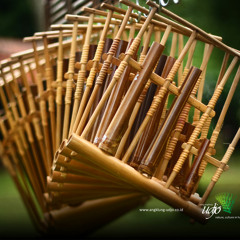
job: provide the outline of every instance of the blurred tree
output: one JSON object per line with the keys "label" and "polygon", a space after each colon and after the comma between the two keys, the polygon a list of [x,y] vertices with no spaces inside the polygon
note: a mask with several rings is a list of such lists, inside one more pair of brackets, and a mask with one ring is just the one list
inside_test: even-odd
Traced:
{"label": "blurred tree", "polygon": [[36,22],[34,13],[33,8],[34,10],[34,1],[28,0],[23,0],[19,1],[15,0],[1,0],[0,15],[0,35],[4,37],[8,37],[23,38],[23,37],[33,35],[33,34],[36,30]]}

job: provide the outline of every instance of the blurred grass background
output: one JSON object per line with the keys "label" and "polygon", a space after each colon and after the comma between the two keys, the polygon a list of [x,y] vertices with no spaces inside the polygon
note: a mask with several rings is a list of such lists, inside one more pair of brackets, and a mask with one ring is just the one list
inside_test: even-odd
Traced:
{"label": "blurred grass background", "polygon": [[[89,236],[89,238],[170,238],[178,237],[183,238],[229,238],[227,239],[240,237],[239,230],[240,219],[236,220],[230,220],[211,219],[208,224],[203,226],[197,223],[194,224],[190,223],[189,218],[179,213],[141,212],[136,209]],[[240,38],[239,37],[239,1],[235,0],[230,0],[226,1],[222,0],[181,0],[179,4],[171,4],[167,8],[178,14],[206,31],[223,37],[223,42],[234,48],[239,49]],[[9,175],[4,169],[0,169],[0,238],[27,238],[41,237],[33,227],[18,193]],[[1,22],[0,29],[0,37],[19,38],[32,35],[34,32],[41,31],[43,26],[42,11],[39,7],[39,3],[45,1],[20,0],[1,0],[0,17]],[[239,173],[240,165],[240,153],[239,144],[230,161],[230,170],[222,175],[213,192],[208,201],[209,202],[216,202],[214,195],[221,192],[228,192],[232,193],[237,197],[232,212],[232,216],[240,216],[240,195],[239,191],[240,183]],[[240,86],[238,86],[225,120],[223,128],[216,147],[217,151],[216,158],[221,159],[228,145],[231,141],[239,126],[240,118],[240,102],[238,96],[240,90]],[[203,102],[207,103],[214,89],[223,56],[223,51],[214,50],[206,79]],[[228,82],[221,98],[216,107],[217,117],[212,121],[211,130],[214,128],[232,81],[232,77]],[[202,180],[200,192],[205,189],[211,177],[214,172],[214,168],[209,167]],[[168,206],[155,199],[151,199],[143,208],[168,208]],[[196,55],[202,56],[203,46],[199,45]],[[145,6],[145,1],[140,1],[141,5]],[[199,66],[199,60],[193,64]]]}

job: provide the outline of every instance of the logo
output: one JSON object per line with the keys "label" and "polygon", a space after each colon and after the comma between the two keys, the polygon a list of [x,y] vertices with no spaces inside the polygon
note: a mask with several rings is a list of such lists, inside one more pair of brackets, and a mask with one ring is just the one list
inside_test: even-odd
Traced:
{"label": "logo", "polygon": [[215,196],[216,200],[221,204],[219,206],[219,204],[215,202],[214,204],[204,204],[203,207],[202,213],[204,214],[208,214],[206,215],[210,216],[205,219],[210,219],[213,215],[217,215],[222,211],[231,214],[233,206],[235,202],[236,198],[233,198],[233,194],[225,192],[226,193],[220,193],[216,195]]}
{"label": "logo", "polygon": [[216,200],[221,204],[223,211],[231,214],[233,206],[235,202],[236,198],[234,200],[233,198],[233,194],[227,193],[220,193],[215,196]]}

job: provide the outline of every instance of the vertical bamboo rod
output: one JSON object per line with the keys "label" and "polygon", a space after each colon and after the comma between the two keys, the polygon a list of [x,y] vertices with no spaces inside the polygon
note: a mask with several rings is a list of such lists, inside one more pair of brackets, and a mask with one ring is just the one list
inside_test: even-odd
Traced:
{"label": "vertical bamboo rod", "polygon": [[62,137],[62,102],[63,92],[62,94],[63,88],[62,84],[63,78],[62,80],[63,76],[63,30],[60,29],[59,31],[58,44],[59,42],[58,48],[57,67],[57,72],[56,81],[57,85],[56,96],[56,100],[55,98],[57,108],[56,121],[56,150],[60,146]]}
{"label": "vertical bamboo rod", "polygon": [[101,54],[102,54],[105,41],[109,27],[113,12],[110,10],[107,15],[106,21],[98,44],[94,59],[93,60],[93,65],[90,71],[87,81],[86,88],[84,92],[83,97],[80,104],[77,115],[76,116],[75,123],[73,123],[72,129],[73,130],[69,132],[76,132],[76,130],[81,118],[88,99],[90,92],[91,87],[92,89],[93,82],[97,72],[97,68],[101,58]]}
{"label": "vertical bamboo rod", "polygon": [[[79,111],[79,103],[87,100],[86,98],[88,95],[86,92],[90,93],[89,92],[94,80],[94,77],[88,78],[86,85],[86,89],[84,91],[84,95],[83,94],[83,90],[85,77],[86,71],[86,66],[88,59],[90,44],[91,37],[93,25],[93,22],[94,14],[90,14],[90,17],[89,17],[85,40],[83,45],[81,58],[80,62],[81,66],[80,70],[78,72],[76,87],[74,95],[73,111],[72,112],[70,127],[69,132],[69,136],[72,132],[72,129]],[[100,42],[99,41],[98,46],[100,45],[101,49],[103,48],[104,44],[104,42]],[[83,100],[82,98],[82,94],[84,96]],[[100,57],[99,55],[99,59],[100,61]]]}
{"label": "vertical bamboo rod", "polygon": [[73,80],[74,75],[74,71],[75,55],[77,46],[77,35],[78,25],[78,21],[74,21],[74,23],[72,33],[72,41],[71,46],[69,59],[68,74],[68,78],[66,88],[65,103],[64,118],[63,125],[62,140],[66,139],[68,135],[69,119],[70,112],[71,106],[72,90],[74,82],[74,78]]}

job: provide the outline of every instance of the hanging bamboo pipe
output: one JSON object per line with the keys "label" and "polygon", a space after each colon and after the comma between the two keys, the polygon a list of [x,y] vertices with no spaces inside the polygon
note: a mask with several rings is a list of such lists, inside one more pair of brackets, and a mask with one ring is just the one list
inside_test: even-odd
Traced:
{"label": "hanging bamboo pipe", "polygon": [[[122,138],[117,150],[115,157],[120,158],[129,135],[136,117],[139,109],[145,97],[149,87],[150,87],[151,81],[149,78],[142,92],[137,101],[136,105],[135,105],[128,123],[128,127],[125,133]],[[165,46],[166,42],[171,31],[171,27],[169,26],[168,25],[160,43],[160,45]],[[143,60],[144,56],[144,52],[142,53],[140,57],[140,63],[141,61],[141,56]]]}
{"label": "hanging bamboo pipe", "polygon": [[184,82],[181,86],[181,93],[174,101],[170,110],[169,111],[167,116],[164,121],[156,138],[145,155],[138,170],[148,177],[152,177],[159,163],[160,156],[168,139],[185,104],[187,99],[191,93],[201,73],[201,70],[197,68],[193,68],[188,78],[186,78],[186,83]]}
{"label": "hanging bamboo pipe", "polygon": [[[97,127],[97,131],[94,137],[94,144],[98,145],[101,141],[104,133],[109,125],[121,102],[124,95],[124,92],[128,90],[127,89],[129,81],[129,77],[131,69],[128,65],[127,67],[111,93],[105,108],[103,113],[102,119]],[[131,46],[132,41],[131,40],[128,44],[127,49]],[[135,56],[133,57],[136,57],[136,53]]]}
{"label": "hanging bamboo pipe", "polygon": [[[126,14],[118,32],[112,43],[110,50],[109,50],[107,59],[104,62],[100,72],[97,78],[90,98],[82,116],[81,120],[79,119],[80,122],[76,121],[76,126],[74,126],[74,131],[76,128],[76,133],[79,134],[81,133],[83,129],[92,105],[103,82],[107,74],[108,69],[111,63],[111,61],[113,57],[116,53],[121,37],[122,34],[125,28],[130,14],[132,10],[132,8],[127,9],[127,14]],[[93,116],[91,117],[92,121],[92,126],[98,114],[103,106],[105,102],[106,101],[101,100],[100,102],[102,102],[101,105],[99,103],[98,106],[95,110],[93,115],[97,115],[93,118]]]}
{"label": "hanging bamboo pipe", "polygon": [[217,87],[213,94],[213,95],[208,104],[208,108],[207,108],[206,112],[204,112],[200,119],[198,124],[195,128],[185,148],[180,156],[180,157],[175,165],[173,170],[165,186],[167,188],[169,187],[174,179],[181,168],[189,153],[191,148],[194,144],[197,138],[200,133],[203,126],[209,116],[209,114],[214,108],[218,99],[219,98],[226,83],[234,67],[238,61],[238,57],[234,57],[228,69],[219,85]]}
{"label": "hanging bamboo pipe", "polygon": [[[158,7],[158,5],[150,1],[146,2],[152,7],[151,11],[150,11],[147,19],[136,37],[133,42],[120,65],[116,71],[112,80],[110,84],[102,97],[101,101],[100,102],[94,112],[87,124],[85,128],[82,136],[85,136],[88,132],[92,126],[97,116],[102,108],[104,103],[110,94],[111,91],[115,84],[119,79],[124,70],[128,64],[129,60],[130,60],[131,56],[133,56],[141,41],[141,37],[142,37],[149,24],[150,21],[154,15]],[[85,124],[86,120],[82,118],[83,122],[82,120],[79,125],[76,133],[79,134],[81,133]],[[112,59],[113,55],[108,55],[109,59],[108,59],[103,63],[107,62],[107,67],[109,67],[110,63],[111,58]],[[127,21],[132,10],[131,6],[128,9],[128,15],[125,15]],[[101,79],[101,77],[105,76],[105,74],[103,75],[100,74],[105,72],[101,71],[98,77],[99,78]],[[125,27],[122,29],[122,24],[119,30],[118,34],[121,33],[120,31],[124,30]],[[119,38],[120,40],[120,35]],[[102,69],[104,68],[103,66]],[[98,78],[97,81],[98,83]]]}
{"label": "hanging bamboo pipe", "polygon": [[[162,112],[165,104],[166,96],[162,103],[158,105],[158,106],[153,116],[149,121],[146,127],[143,132],[141,137],[137,144],[134,154],[129,165],[137,169],[143,157],[156,133],[156,132],[159,127],[159,119],[161,118]],[[168,57],[165,63],[161,76],[164,78],[166,78],[170,71],[175,61],[175,59],[170,57]],[[160,89],[160,87],[158,87],[155,94],[156,97],[156,95]],[[124,161],[126,161],[125,158]]]}
{"label": "hanging bamboo pipe", "polygon": [[184,198],[185,199],[189,199],[189,198],[193,193],[194,195],[194,189],[196,189],[199,179],[198,172],[201,163],[206,153],[210,142],[208,139],[204,139],[198,151],[198,154],[194,160],[187,176],[183,184],[184,185],[180,187],[180,191],[179,192],[180,196]]}
{"label": "hanging bamboo pipe", "polygon": [[[175,59],[177,40],[177,33],[173,32],[172,38],[172,42],[171,46],[170,55],[168,59],[168,61],[173,62],[175,62],[176,59]],[[164,120],[166,116],[167,110],[168,100],[169,94],[169,90],[168,92],[162,101],[161,103],[162,105],[165,100],[164,108],[163,108],[159,123],[160,126],[161,124]],[[182,66],[182,63],[179,65]],[[179,70],[178,71],[179,73]]]}
{"label": "hanging bamboo pipe", "polygon": [[[163,157],[163,161],[159,172],[159,179],[163,179],[162,178],[167,167],[168,163],[171,158],[178,141],[181,133],[183,129],[184,125],[187,120],[191,106],[189,103],[186,103],[180,115],[175,127],[174,134],[170,139]],[[201,63],[200,70],[203,72],[206,68],[213,49],[213,46],[208,46],[208,44],[205,45],[205,50],[203,56],[202,65]],[[196,94],[199,87],[199,85],[202,80],[201,75],[200,76],[191,94],[193,98]],[[192,55],[190,51],[189,54],[190,59],[192,59]],[[188,69],[188,63],[184,69]],[[184,73],[183,76],[185,75]]]}
{"label": "hanging bamboo pipe", "polygon": [[[98,145],[102,140],[104,134],[108,127],[116,112],[118,108],[121,103],[123,95],[123,92],[128,80],[130,71],[132,69],[128,66],[125,70],[122,76],[118,82],[117,82],[116,86],[112,92],[108,101],[108,103],[104,113],[104,115],[99,126],[97,133],[95,137],[94,143]],[[138,60],[142,63],[146,55],[148,49],[153,28],[153,24],[149,29],[147,35],[146,41],[144,43],[144,47],[141,53],[140,60]],[[132,41],[129,42],[129,43],[130,47]]]}
{"label": "hanging bamboo pipe", "polygon": [[113,13],[112,11],[109,11],[107,15],[106,21],[102,32],[99,41],[95,55],[94,59],[93,60],[93,65],[90,71],[89,75],[87,79],[86,88],[84,92],[83,97],[80,104],[77,115],[76,114],[76,119],[75,123],[72,123],[72,127],[70,129],[70,133],[75,132],[77,127],[77,122],[78,124],[81,118],[88,99],[93,83],[94,80],[97,72],[98,65],[100,61],[104,46],[106,37],[108,32],[110,23]]}
{"label": "hanging bamboo pipe", "polygon": [[230,159],[231,156],[237,144],[237,143],[240,138],[240,128],[239,128],[234,138],[228,148],[226,152],[221,161],[221,165],[218,167],[207,188],[198,205],[200,206],[205,203],[207,199],[214,187],[221,175],[225,167]]}
{"label": "hanging bamboo pipe", "polygon": [[102,141],[99,145],[99,148],[112,155],[115,154],[120,141],[123,135],[126,130],[130,116],[135,104],[146,84],[148,79],[160,56],[163,50],[163,46],[154,42],[148,53],[143,64],[143,68],[138,77],[135,81],[133,81],[116,113],[105,133]]}
{"label": "hanging bamboo pipe", "polygon": [[[170,88],[172,82],[177,72],[179,67],[185,56],[189,48],[193,42],[196,36],[196,32],[194,32],[186,44],[182,52],[178,58],[175,62],[173,66],[166,79],[165,81],[165,78],[161,88],[156,97],[153,101],[149,110],[144,120],[134,138],[123,158],[123,162],[127,162],[139,139],[143,131],[152,117],[156,110],[158,106]],[[159,79],[162,77],[154,74],[151,74],[150,78],[153,79],[153,76],[157,76],[155,77]]]}

